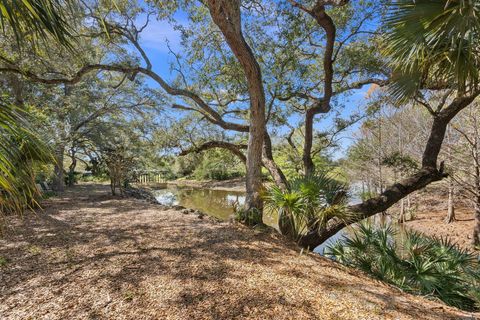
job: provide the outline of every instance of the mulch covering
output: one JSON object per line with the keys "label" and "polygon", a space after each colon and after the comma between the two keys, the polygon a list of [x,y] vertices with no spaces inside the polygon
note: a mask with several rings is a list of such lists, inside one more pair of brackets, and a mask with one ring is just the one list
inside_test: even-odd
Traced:
{"label": "mulch covering", "polygon": [[0,242],[0,292],[0,319],[460,319],[480,319],[480,315],[470,315],[430,300],[405,294],[394,288],[314,254],[300,254],[300,250],[275,234],[256,231],[238,225],[220,222],[173,210],[165,210],[141,200],[116,198],[108,195],[108,187],[99,185],[82,185],[44,203],[45,211],[23,218],[10,220],[14,226]]}

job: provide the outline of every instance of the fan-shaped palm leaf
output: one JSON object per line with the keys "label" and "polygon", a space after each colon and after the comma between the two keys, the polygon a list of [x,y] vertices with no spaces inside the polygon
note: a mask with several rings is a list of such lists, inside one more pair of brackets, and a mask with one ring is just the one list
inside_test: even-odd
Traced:
{"label": "fan-shaped palm leaf", "polygon": [[73,34],[73,31],[66,16],[66,11],[74,9],[74,2],[59,0],[0,0],[0,26],[3,30],[10,28],[14,33],[18,41],[26,40],[30,42],[34,42],[38,39],[46,39],[52,37],[59,42],[65,45],[70,46]]}
{"label": "fan-shaped palm leaf", "polygon": [[396,285],[406,291],[427,296],[435,296],[450,305],[469,310],[475,309],[480,303],[480,293],[479,289],[480,277],[480,265],[475,256],[445,239],[428,238],[416,232],[405,231],[401,238],[395,236],[394,229],[389,225],[376,227],[368,223],[361,223],[351,235],[345,236],[335,244],[326,248],[325,254],[344,264],[356,267],[378,278]]}
{"label": "fan-shaped palm leaf", "polygon": [[455,1],[437,0],[396,0],[391,3],[389,13],[385,21],[386,33],[384,52],[389,58],[394,72],[394,83],[389,89],[396,99],[403,100],[409,97],[426,85],[437,86],[444,86],[464,92],[476,88],[479,82],[480,55],[477,53],[480,42],[480,0],[459,0]]}
{"label": "fan-shaped palm leaf", "polygon": [[328,220],[334,217],[343,217],[347,216],[344,206],[348,197],[346,185],[331,177],[326,173],[319,173],[294,179],[289,183],[288,190],[283,190],[275,186],[268,189],[264,198],[266,207],[272,212],[277,212],[279,219],[279,226],[282,233],[296,240],[303,234],[308,231],[317,230],[325,226]]}

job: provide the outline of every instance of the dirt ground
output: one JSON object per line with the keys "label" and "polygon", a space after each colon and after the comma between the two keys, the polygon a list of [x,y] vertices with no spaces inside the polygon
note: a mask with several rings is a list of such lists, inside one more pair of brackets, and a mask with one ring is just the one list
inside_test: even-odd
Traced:
{"label": "dirt ground", "polygon": [[[405,225],[409,228],[423,233],[429,236],[448,238],[463,248],[473,251],[475,251],[473,244],[474,212],[472,207],[464,197],[457,196],[455,200],[455,211],[456,221],[447,224],[444,221],[447,215],[447,202],[448,196],[446,188],[439,182],[426,188],[414,194],[412,198],[412,202],[415,209],[414,219],[406,222]],[[398,213],[399,207],[392,208],[390,213],[394,214]],[[408,213],[406,218],[410,219]]]}
{"label": "dirt ground", "polygon": [[444,221],[447,211],[440,209],[422,211],[416,214],[416,216],[414,220],[406,222],[406,226],[412,229],[426,234],[430,236],[443,237],[447,237],[462,247],[471,250],[475,250],[472,243],[474,222],[473,215],[473,209],[466,207],[461,207],[456,209],[456,221],[447,224]]}
{"label": "dirt ground", "polygon": [[301,254],[298,249],[275,234],[256,231],[240,226],[184,214],[177,211],[161,211],[156,206],[139,200],[115,198],[108,194],[108,186],[94,185],[80,185],[44,203],[45,210],[35,215],[26,216],[24,220],[13,219],[14,228],[0,242],[0,319],[433,319],[480,319],[480,314],[468,314],[424,298],[409,295],[355,271],[313,254]]}

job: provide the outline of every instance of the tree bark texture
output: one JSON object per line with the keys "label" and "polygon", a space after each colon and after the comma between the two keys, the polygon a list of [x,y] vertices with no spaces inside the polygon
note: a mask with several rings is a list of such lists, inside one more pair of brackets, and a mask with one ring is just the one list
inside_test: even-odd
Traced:
{"label": "tree bark texture", "polygon": [[213,21],[217,25],[224,36],[227,43],[239,62],[243,69],[247,80],[248,91],[250,98],[249,133],[247,156],[246,198],[245,207],[246,212],[253,209],[263,212],[263,202],[261,197],[262,183],[261,169],[262,165],[262,153],[266,123],[265,110],[265,98],[261,72],[260,67],[251,49],[245,40],[242,32],[240,6],[240,0],[208,0],[207,3]]}

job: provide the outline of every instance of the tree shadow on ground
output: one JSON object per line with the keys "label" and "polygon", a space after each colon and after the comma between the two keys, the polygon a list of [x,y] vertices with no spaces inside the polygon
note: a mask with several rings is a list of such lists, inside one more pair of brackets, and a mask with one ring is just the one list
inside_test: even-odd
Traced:
{"label": "tree shadow on ground", "polygon": [[[111,318],[121,314],[123,318],[157,318],[174,315],[189,315],[183,318],[223,319],[253,317],[272,318],[318,318],[321,306],[317,302],[323,291],[341,292],[347,290],[360,303],[381,304],[384,311],[395,310],[400,313],[419,315],[427,311],[420,306],[412,312],[410,304],[399,303],[384,291],[371,290],[372,285],[353,284],[335,275],[342,274],[357,276],[348,269],[319,257],[301,256],[295,247],[273,234],[256,232],[231,224],[214,222],[173,211],[160,211],[152,205],[136,200],[108,196],[106,187],[90,187],[80,186],[48,201],[45,211],[16,222],[15,230],[0,242],[0,256],[8,258],[7,266],[1,269],[0,313],[14,312],[21,300],[25,308],[42,314],[52,301],[56,301],[53,318],[65,318],[72,314],[80,318]],[[446,318],[455,316],[444,311],[429,310],[433,317]],[[75,302],[70,309],[65,307],[67,299]],[[330,274],[326,278],[321,268],[329,269]],[[303,297],[304,291],[313,293]]]}

